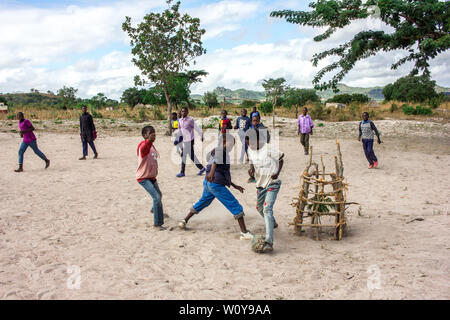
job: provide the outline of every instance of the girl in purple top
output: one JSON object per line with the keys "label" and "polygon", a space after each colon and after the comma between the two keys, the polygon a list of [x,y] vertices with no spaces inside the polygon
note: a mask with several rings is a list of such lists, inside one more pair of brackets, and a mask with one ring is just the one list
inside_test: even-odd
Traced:
{"label": "girl in purple top", "polygon": [[40,151],[37,145],[36,137],[33,132],[35,129],[32,124],[29,120],[24,118],[24,114],[20,111],[17,115],[19,122],[18,124],[20,132],[20,136],[23,137],[23,141],[19,149],[18,156],[19,154],[18,164],[19,162],[19,168],[15,172],[23,172],[23,156],[27,148],[31,147],[35,153],[37,155],[43,160],[44,160],[46,164],[45,168],[48,168],[50,164],[50,160]]}
{"label": "girl in purple top", "polygon": [[313,130],[314,125],[311,118],[307,113],[308,111],[307,107],[304,107],[302,113],[303,114],[299,116],[298,121],[298,133],[300,136],[300,141],[304,148],[305,155],[309,155],[309,135],[313,135]]}

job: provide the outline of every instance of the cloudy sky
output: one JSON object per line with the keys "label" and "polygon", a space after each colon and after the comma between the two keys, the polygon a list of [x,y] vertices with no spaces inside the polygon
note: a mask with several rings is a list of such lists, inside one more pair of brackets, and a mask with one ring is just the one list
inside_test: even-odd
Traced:
{"label": "cloudy sky", "polygon": [[[133,24],[137,24],[147,12],[163,11],[167,6],[164,0],[130,1],[78,0],[39,1],[21,0],[0,0],[0,92],[29,92],[32,87],[42,92],[50,90],[55,92],[64,85],[78,88],[78,97],[87,98],[101,92],[114,99],[119,99],[124,89],[134,85],[133,77],[140,72],[132,63],[128,36],[120,28],[126,16],[131,16]],[[284,77],[292,87],[312,87],[313,76],[323,64],[314,69],[310,61],[313,54],[341,43],[351,38],[358,31],[364,29],[391,30],[376,19],[371,19],[353,24],[338,32],[325,42],[316,43],[311,39],[320,31],[287,23],[282,19],[269,18],[270,11],[282,9],[306,10],[309,0],[240,1],[234,0],[217,1],[197,0],[182,0],[181,11],[200,18],[202,27],[206,29],[203,41],[208,53],[197,59],[196,69],[204,69],[210,74],[192,88],[192,92],[201,94],[218,86],[234,89],[242,88],[262,91],[261,81],[268,78]],[[406,65],[397,71],[389,69],[392,62],[404,56],[404,51],[378,55],[358,63],[355,69],[348,74],[343,82],[348,85],[366,87],[386,84],[408,73],[412,65]],[[448,51],[432,61],[432,77],[439,85],[450,87],[450,55]]]}

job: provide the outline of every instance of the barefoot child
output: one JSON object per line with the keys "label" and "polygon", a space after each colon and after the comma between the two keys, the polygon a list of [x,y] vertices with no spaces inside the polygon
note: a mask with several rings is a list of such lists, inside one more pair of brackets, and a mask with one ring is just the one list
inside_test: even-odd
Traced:
{"label": "barefoot child", "polygon": [[378,130],[373,122],[369,120],[369,114],[365,111],[362,116],[363,120],[359,123],[359,135],[358,139],[360,142],[362,137],[363,148],[365,155],[369,163],[369,169],[378,167],[378,161],[373,150],[374,135],[374,131],[377,137],[378,144],[382,143],[380,139]]}
{"label": "barefoot child", "polygon": [[180,229],[185,229],[186,225],[193,215],[198,213],[210,205],[215,198],[216,198],[230,211],[238,222],[240,227],[240,239],[252,240],[253,236],[246,228],[244,220],[244,215],[243,208],[227,187],[231,186],[243,193],[244,189],[240,186],[236,185],[231,181],[229,153],[234,145],[234,138],[230,135],[219,135],[220,145],[212,150],[209,155],[208,164],[206,170],[207,175],[203,183],[203,193],[200,199],[190,210],[187,216],[178,225]]}
{"label": "barefoot child", "polygon": [[257,209],[260,214],[265,220],[266,235],[264,244],[262,248],[262,252],[268,252],[273,251],[273,229],[278,226],[273,215],[273,209],[281,184],[279,177],[280,172],[283,166],[284,160],[283,161],[284,154],[273,145],[266,143],[266,138],[261,133],[259,129],[250,129],[247,135],[246,140],[249,146],[248,153],[251,165],[250,171],[256,180],[257,196]]}
{"label": "barefoot child", "polygon": [[37,145],[37,139],[33,132],[35,129],[32,124],[29,120],[24,118],[24,114],[20,111],[17,115],[19,122],[18,124],[20,132],[20,136],[24,138],[18,152],[19,157],[18,160],[19,168],[14,171],[17,172],[23,172],[23,158],[24,154],[28,147],[31,147],[35,154],[45,161],[46,165],[45,166],[45,170],[50,166],[50,161],[39,149]]}
{"label": "barefoot child", "polygon": [[154,145],[155,137],[156,139],[155,129],[151,126],[145,126],[142,130],[142,137],[145,139],[138,144],[137,152],[139,163],[136,173],[136,177],[139,184],[149,193],[153,200],[154,227],[164,231],[164,218],[162,202],[162,194],[160,190],[156,179],[158,172],[158,166],[157,159],[159,155]]}

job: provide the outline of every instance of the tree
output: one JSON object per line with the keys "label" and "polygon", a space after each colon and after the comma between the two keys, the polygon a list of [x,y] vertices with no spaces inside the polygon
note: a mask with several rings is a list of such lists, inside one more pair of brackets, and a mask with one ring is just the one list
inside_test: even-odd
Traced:
{"label": "tree", "polygon": [[358,103],[366,103],[370,101],[370,99],[367,95],[355,93],[356,94],[338,94],[327,100],[327,103],[330,102],[346,104],[349,104],[353,102]]}
{"label": "tree", "polygon": [[[274,79],[271,78],[267,80],[263,80],[263,81],[262,85],[265,90],[266,94],[266,97],[268,97],[272,98],[272,102],[273,106],[277,106],[277,98],[283,94],[285,90],[286,86],[285,84],[286,80],[284,78],[280,78]],[[275,108],[273,108],[273,128],[275,128]]]}
{"label": "tree", "polygon": [[69,87],[63,86],[63,88],[62,88],[57,91],[57,95],[62,98],[62,105],[63,109],[66,109],[75,103],[76,99],[75,94],[77,93],[78,89],[74,89],[73,87]]}
{"label": "tree", "polygon": [[291,88],[287,88],[285,95],[285,105],[289,108],[295,105],[296,109],[296,119],[298,116],[298,108],[301,106],[305,106],[307,102],[320,102],[320,97],[316,93],[315,89],[307,89]]}
{"label": "tree", "polygon": [[440,96],[435,90],[435,81],[430,80],[427,76],[407,76],[399,79],[393,84],[387,84],[383,90],[386,101],[395,100],[407,102],[420,102],[431,101],[432,99],[436,99]]}
{"label": "tree", "polygon": [[206,92],[204,95],[203,100],[206,105],[210,108],[214,107],[218,105],[219,105],[218,99],[217,98],[217,94],[214,92]]}
{"label": "tree", "polygon": [[99,108],[106,106],[107,97],[102,93],[98,93],[98,94],[90,99],[90,103],[93,107],[98,109]]}
{"label": "tree", "polygon": [[132,62],[141,70],[143,77],[135,76],[135,85],[144,85],[148,80],[163,88],[168,108],[168,129],[167,134],[171,133],[171,120],[172,107],[169,90],[170,80],[189,66],[191,62],[195,63],[194,59],[207,52],[202,45],[201,37],[206,31],[200,28],[200,20],[197,18],[192,18],[187,14],[181,15],[179,11],[180,1],[171,6],[172,0],[168,0],[166,4],[170,7],[161,13],[150,13],[144,16],[143,21],[136,28],[131,26],[131,18],[127,16],[125,21],[122,25],[122,29],[127,33],[131,40],[130,42],[133,56]]}
{"label": "tree", "polygon": [[[374,55],[382,51],[389,51],[401,49],[408,50],[409,54],[394,63],[390,68],[395,69],[409,61],[414,61],[414,66],[409,75],[417,75],[421,70],[424,76],[430,77],[429,65],[428,61],[450,48],[450,1],[428,0],[318,0],[309,4],[313,10],[308,12],[287,10],[271,12],[270,16],[284,18],[291,23],[320,28],[327,27],[325,32],[315,37],[314,41],[320,42],[329,38],[337,29],[341,29],[355,21],[372,17],[378,18],[388,25],[394,28],[394,32],[387,33],[380,31],[364,30],[355,35],[352,40],[340,46],[315,54],[312,60],[314,66],[318,65],[319,61],[332,56],[337,56],[339,60],[330,64],[319,71],[314,78],[313,83],[318,91],[330,88],[337,92],[337,85],[354,66],[356,62]],[[328,82],[319,83],[323,77],[334,70],[339,70]]]}
{"label": "tree", "polygon": [[136,105],[140,103],[142,103],[142,99],[138,89],[136,87],[132,87],[127,89],[122,93],[121,100],[120,98],[121,102],[125,103],[131,107],[133,108]]}
{"label": "tree", "polygon": [[7,102],[7,99],[4,97],[0,95],[0,103],[4,103],[6,106]]}

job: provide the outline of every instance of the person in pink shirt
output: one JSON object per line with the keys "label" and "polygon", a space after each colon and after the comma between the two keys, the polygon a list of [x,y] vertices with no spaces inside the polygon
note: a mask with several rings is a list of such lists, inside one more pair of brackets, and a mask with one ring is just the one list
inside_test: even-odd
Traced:
{"label": "person in pink shirt", "polygon": [[309,136],[313,134],[313,130],[314,124],[311,118],[308,114],[308,110],[305,106],[302,111],[302,115],[299,116],[298,121],[298,135],[300,135],[300,141],[304,148],[304,154],[307,155],[309,154]]}
{"label": "person in pink shirt", "polygon": [[19,156],[18,160],[19,168],[14,171],[17,172],[23,172],[23,158],[24,154],[28,147],[31,147],[35,154],[45,161],[46,165],[45,166],[45,170],[50,166],[50,161],[39,149],[37,145],[37,139],[33,132],[35,129],[32,124],[30,120],[24,118],[24,114],[20,111],[17,115],[19,122],[18,124],[20,132],[20,136],[24,139],[23,140],[19,149],[18,156]]}
{"label": "person in pink shirt", "polygon": [[181,118],[178,120],[179,124],[179,128],[178,135],[176,139],[176,143],[182,143],[182,157],[181,172],[175,176],[180,178],[185,176],[185,169],[187,157],[189,155],[191,159],[200,170],[196,175],[202,175],[206,170],[199,160],[197,158],[194,153],[194,130],[198,132],[201,137],[201,141],[205,140],[204,139],[202,130],[198,127],[193,118],[188,116],[188,110],[185,106],[181,110]]}
{"label": "person in pink shirt", "polygon": [[154,145],[156,137],[155,129],[151,126],[145,126],[142,130],[142,136],[144,140],[140,142],[137,149],[138,163],[138,167],[136,173],[136,178],[139,184],[149,193],[153,200],[154,227],[164,231],[163,223],[164,225],[164,218],[162,200],[162,194],[157,183],[158,165],[157,159],[159,154]]}

